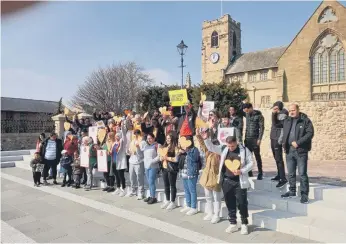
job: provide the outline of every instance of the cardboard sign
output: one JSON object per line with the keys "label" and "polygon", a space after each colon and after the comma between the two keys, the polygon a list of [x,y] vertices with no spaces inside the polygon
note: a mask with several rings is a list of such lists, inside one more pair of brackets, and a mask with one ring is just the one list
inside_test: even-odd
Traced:
{"label": "cardboard sign", "polygon": [[65,131],[67,131],[71,128],[71,124],[67,122],[64,122],[64,127]]}
{"label": "cardboard sign", "polygon": [[105,128],[99,128],[97,134],[97,138],[101,144],[103,143],[105,138],[106,138],[107,134],[107,132]]}
{"label": "cardboard sign", "polygon": [[107,151],[105,150],[97,150],[97,167],[99,172],[106,172],[108,171],[107,158]]}
{"label": "cardboard sign", "polygon": [[80,163],[81,167],[89,168],[89,153],[90,147],[88,146],[83,146],[82,144],[80,151],[80,157],[81,161]]}
{"label": "cardboard sign", "polygon": [[92,126],[90,127],[89,128],[89,135],[88,133],[89,137],[91,137],[93,139],[93,143],[96,144],[97,144],[97,138],[98,130],[97,126]]}
{"label": "cardboard sign", "polygon": [[187,90],[186,89],[183,89],[179,90],[175,90],[169,91],[169,95],[170,101],[171,106],[176,107],[178,107],[186,105],[188,102]]}
{"label": "cardboard sign", "polygon": [[199,128],[197,129],[202,128],[209,128],[208,124],[206,123],[201,119],[197,117],[195,123],[196,128]]}
{"label": "cardboard sign", "polygon": [[97,128],[104,128],[105,126],[104,122],[101,120],[99,121],[97,121],[96,124]]}
{"label": "cardboard sign", "polygon": [[230,128],[219,128],[218,131],[218,139],[221,145],[226,145],[226,138],[230,136],[234,136],[235,134],[234,128],[232,127]]}
{"label": "cardboard sign", "polygon": [[165,148],[158,148],[158,154],[162,157],[168,156],[167,155],[168,151],[168,147],[163,147]]}
{"label": "cardboard sign", "polygon": [[203,105],[202,112],[203,117],[208,118],[209,116],[209,112],[214,109],[215,103],[214,101],[203,101]]}

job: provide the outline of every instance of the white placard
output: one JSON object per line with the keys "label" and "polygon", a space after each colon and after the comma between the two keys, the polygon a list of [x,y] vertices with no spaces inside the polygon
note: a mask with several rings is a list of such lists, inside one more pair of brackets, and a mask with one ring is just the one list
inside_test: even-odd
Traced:
{"label": "white placard", "polygon": [[99,128],[104,128],[105,126],[104,122],[101,120],[96,122],[96,127]]}
{"label": "white placard", "polygon": [[221,145],[226,145],[226,138],[230,136],[234,136],[235,134],[234,127],[229,127],[231,128],[219,128],[218,131],[218,139]]}
{"label": "white placard", "polygon": [[93,140],[93,144],[97,144],[97,139],[98,127],[96,126],[93,126],[89,127],[89,135],[88,133],[89,137],[91,137]]}
{"label": "white placard", "polygon": [[80,163],[81,167],[89,168],[89,153],[90,147],[88,146],[83,146],[82,144],[80,151],[80,157],[81,161]]}
{"label": "white placard", "polygon": [[208,118],[209,116],[209,112],[214,109],[215,103],[214,101],[203,101],[203,103],[202,114],[204,118]]}
{"label": "white placard", "polygon": [[108,171],[107,158],[107,151],[105,150],[97,150],[97,168],[99,172],[106,172]]}

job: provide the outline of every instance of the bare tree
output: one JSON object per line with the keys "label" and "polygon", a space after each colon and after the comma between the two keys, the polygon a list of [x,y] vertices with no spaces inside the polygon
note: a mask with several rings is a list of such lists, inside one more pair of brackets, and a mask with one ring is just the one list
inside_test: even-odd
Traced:
{"label": "bare tree", "polygon": [[114,65],[106,68],[100,68],[96,71],[92,72],[83,85],[79,87],[72,99],[71,104],[73,106],[90,107],[104,111],[111,111],[119,113],[126,109],[132,109],[136,101],[136,98],[139,92],[152,83],[152,80],[148,74],[144,73],[142,67],[133,62],[128,62],[130,63]]}

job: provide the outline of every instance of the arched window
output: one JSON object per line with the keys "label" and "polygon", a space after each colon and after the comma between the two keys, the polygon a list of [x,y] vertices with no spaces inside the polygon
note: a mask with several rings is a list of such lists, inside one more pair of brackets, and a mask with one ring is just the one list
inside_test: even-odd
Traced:
{"label": "arched window", "polygon": [[237,41],[235,32],[233,32],[233,48],[235,49],[237,45]]}
{"label": "arched window", "polygon": [[211,47],[218,47],[218,33],[215,31],[214,30],[211,36]]}
{"label": "arched window", "polygon": [[338,54],[338,80],[341,81],[345,81],[345,53],[344,49],[341,49]]}

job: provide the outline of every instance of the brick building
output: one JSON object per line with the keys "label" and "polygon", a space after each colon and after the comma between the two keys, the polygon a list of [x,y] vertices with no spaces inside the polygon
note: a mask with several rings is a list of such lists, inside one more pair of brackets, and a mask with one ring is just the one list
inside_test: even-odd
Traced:
{"label": "brick building", "polygon": [[315,101],[346,100],[345,58],[346,36],[346,7],[336,1],[323,1],[297,34],[288,46],[271,48],[255,52],[247,53],[241,53],[241,24],[232,19],[228,14],[216,20],[203,22],[202,33],[202,81],[208,83],[219,82],[223,80],[232,82],[239,81],[248,90],[250,101],[258,107],[265,107],[280,99],[285,102],[298,101]]}

